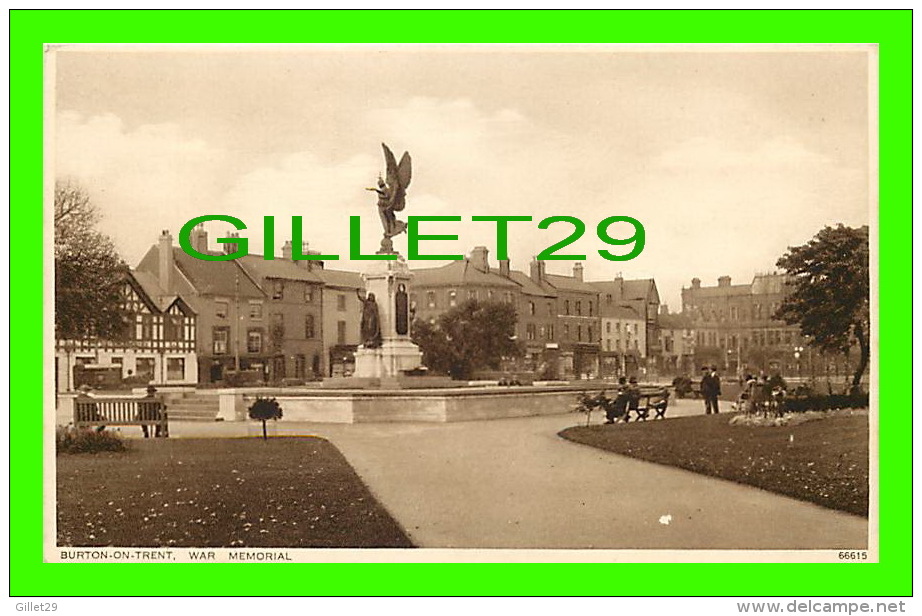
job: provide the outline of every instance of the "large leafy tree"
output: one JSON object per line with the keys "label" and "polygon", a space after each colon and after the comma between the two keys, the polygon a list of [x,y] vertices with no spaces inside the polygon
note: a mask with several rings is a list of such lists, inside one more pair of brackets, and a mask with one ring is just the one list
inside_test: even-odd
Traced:
{"label": "large leafy tree", "polygon": [[54,200],[55,313],[56,338],[66,340],[89,339],[117,339],[124,336],[126,315],[122,303],[126,266],[119,256],[111,240],[95,229],[99,216],[86,191],[74,182],[65,180],[56,182]]}
{"label": "large leafy tree", "polygon": [[434,325],[418,320],[414,323],[413,338],[423,353],[423,363],[434,371],[448,374],[457,379],[469,378],[476,369],[499,369],[502,359],[522,355],[521,345],[515,340],[515,328],[517,317],[514,307],[510,304],[469,300],[442,314]]}
{"label": "large leafy tree", "polygon": [[834,227],[825,227],[804,245],[790,248],[777,262],[777,266],[785,270],[790,277],[791,291],[785,299],[775,316],[789,324],[798,324],[811,345],[823,351],[847,353],[856,343],[860,351],[860,358],[850,386],[853,392],[859,391],[863,374],[868,364],[870,354],[869,259],[869,227],[852,228],[841,225]]}

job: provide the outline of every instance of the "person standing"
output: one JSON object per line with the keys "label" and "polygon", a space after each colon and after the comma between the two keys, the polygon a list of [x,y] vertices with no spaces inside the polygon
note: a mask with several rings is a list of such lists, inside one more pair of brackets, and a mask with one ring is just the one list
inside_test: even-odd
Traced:
{"label": "person standing", "polygon": [[703,367],[703,374],[700,387],[702,396],[704,398],[706,414],[719,413],[718,398],[720,394],[720,380],[715,367]]}

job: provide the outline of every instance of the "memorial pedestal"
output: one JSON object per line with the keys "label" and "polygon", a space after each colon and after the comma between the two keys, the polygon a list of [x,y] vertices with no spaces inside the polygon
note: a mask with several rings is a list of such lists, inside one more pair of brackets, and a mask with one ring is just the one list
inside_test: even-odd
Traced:
{"label": "memorial pedestal", "polygon": [[355,369],[354,376],[358,378],[388,378],[402,376],[405,371],[413,370],[422,366],[422,354],[417,346],[411,341],[409,333],[408,288],[411,274],[405,260],[398,255],[398,259],[378,262],[371,271],[363,275],[367,295],[374,294],[378,310],[382,343],[378,348],[366,348],[361,344],[355,354]]}

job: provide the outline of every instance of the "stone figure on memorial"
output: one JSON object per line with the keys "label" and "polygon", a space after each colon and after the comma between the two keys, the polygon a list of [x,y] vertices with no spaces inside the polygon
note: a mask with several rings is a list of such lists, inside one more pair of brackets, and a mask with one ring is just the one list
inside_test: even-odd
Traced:
{"label": "stone figure on memorial", "polygon": [[380,348],[382,341],[379,313],[374,293],[369,293],[364,297],[357,291],[358,298],[363,304],[361,316],[361,321],[360,330],[362,345],[366,348]]}

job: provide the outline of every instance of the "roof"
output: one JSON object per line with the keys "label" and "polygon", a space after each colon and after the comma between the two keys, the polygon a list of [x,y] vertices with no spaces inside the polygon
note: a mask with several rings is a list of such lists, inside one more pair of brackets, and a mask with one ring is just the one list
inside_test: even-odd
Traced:
{"label": "roof", "polygon": [[683,289],[683,293],[687,292],[692,294],[696,297],[717,297],[732,296],[751,295],[753,286],[750,284],[745,284],[741,285],[715,286],[708,287],[690,288]]}
{"label": "roof", "polygon": [[658,304],[659,297],[654,278],[647,279],[619,279],[603,281],[594,281],[589,283],[597,290],[604,293],[616,295],[620,293],[616,299],[619,301],[624,300],[642,300],[647,301],[651,294],[651,292]]}
{"label": "roof", "polygon": [[559,275],[555,274],[545,274],[545,278],[549,284],[558,289],[567,291],[585,293],[597,294],[598,290],[589,282],[582,281],[572,276]]}
{"label": "roof", "polygon": [[635,320],[643,321],[643,317],[635,310],[632,307],[624,305],[620,305],[609,308],[606,314],[601,318],[610,319]]}
{"label": "roof", "polygon": [[657,319],[660,329],[670,329],[674,330],[679,329],[693,329],[694,326],[692,320],[689,316],[682,314],[660,314]]}
{"label": "roof", "polygon": [[519,271],[510,271],[510,279],[520,286],[522,293],[528,295],[546,297],[552,298],[557,296],[553,289],[544,287],[537,284],[527,275]]}
{"label": "roof", "polygon": [[317,274],[305,265],[300,265],[296,262],[288,259],[278,258],[271,260],[266,260],[260,255],[251,254],[237,259],[238,263],[250,274],[260,279],[275,279],[294,280],[320,284],[322,280]]}
{"label": "roof", "polygon": [[473,286],[520,287],[516,283],[492,270],[485,272],[474,267],[468,259],[451,262],[441,267],[417,269],[412,270],[413,277],[410,283],[414,286],[449,286],[453,285],[464,286],[469,285]]}
{"label": "roof", "polygon": [[787,281],[787,276],[781,274],[776,273],[772,274],[757,274],[754,278],[751,287],[752,294],[773,294],[784,293],[786,290],[785,286]]}
{"label": "roof", "polygon": [[323,268],[314,272],[323,283],[324,285],[332,287],[341,287],[351,289],[360,289],[364,288],[364,282],[361,274],[355,272],[336,270],[332,270]]}
{"label": "roof", "polygon": [[[208,261],[195,258],[188,254],[178,247],[172,246],[174,265],[191,285],[195,293],[202,295],[234,296],[254,298],[261,298],[266,296],[255,283],[240,270],[240,266],[233,261]],[[156,275],[159,269],[159,247],[153,244],[136,269]]]}
{"label": "roof", "polygon": [[179,295],[167,293],[159,284],[156,277],[151,273],[144,271],[133,270],[128,273],[138,284],[146,295],[161,312],[167,309]]}

